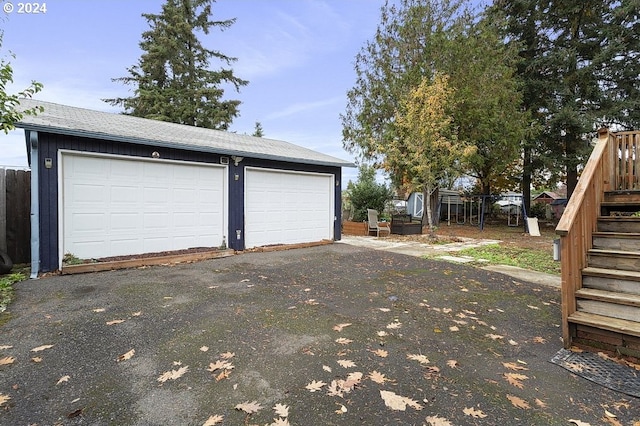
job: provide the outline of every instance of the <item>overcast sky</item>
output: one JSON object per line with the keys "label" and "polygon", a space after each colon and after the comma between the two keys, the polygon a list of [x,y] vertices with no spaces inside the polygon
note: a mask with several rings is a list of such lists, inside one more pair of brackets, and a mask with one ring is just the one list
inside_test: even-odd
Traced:
{"label": "overcast sky", "polygon": [[[251,82],[238,93],[228,92],[225,97],[240,100],[240,116],[234,120],[230,131],[252,134],[257,120],[261,123],[266,137],[283,140],[347,160],[355,160],[342,147],[340,115],[346,108],[346,93],[355,82],[354,58],[366,41],[372,39],[384,0],[218,0],[213,6],[213,20],[237,19],[236,23],[223,32],[214,30],[202,39],[203,45],[239,59],[233,66],[236,76]],[[4,7],[13,6],[12,13],[0,12],[0,25],[4,32],[1,56],[12,63],[15,83],[8,88],[12,94],[26,87],[32,79],[44,83],[44,90],[35,98],[57,103],[103,111],[121,112],[100,99],[131,95],[128,88],[110,79],[127,75],[126,68],[136,64],[141,54],[138,46],[142,32],[149,28],[141,13],[159,13],[164,0],[52,0],[46,2],[46,12],[38,14],[18,13],[19,2],[0,1]],[[18,130],[7,136],[0,132],[0,166],[27,167],[27,159],[23,130]],[[356,179],[357,169],[344,169],[344,182]],[[9,50],[15,57],[8,57]]]}

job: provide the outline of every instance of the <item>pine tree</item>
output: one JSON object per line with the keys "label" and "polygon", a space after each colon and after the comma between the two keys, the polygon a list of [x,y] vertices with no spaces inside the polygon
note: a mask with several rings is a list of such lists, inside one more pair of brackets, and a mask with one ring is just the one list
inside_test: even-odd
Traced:
{"label": "pine tree", "polygon": [[134,96],[103,100],[111,104],[124,107],[124,114],[147,118],[221,130],[227,130],[233,119],[238,116],[240,100],[223,100],[224,90],[220,87],[224,84],[232,84],[237,91],[249,82],[236,77],[231,68],[210,69],[212,60],[216,60],[228,66],[237,59],[225,55],[219,51],[205,48],[197,36],[201,34],[208,35],[211,28],[228,29],[236,20],[211,21],[211,6],[216,0],[167,0],[159,14],[142,14],[151,28],[142,34],[142,40],[139,45],[143,52],[137,64],[127,69],[129,76],[112,79],[134,87]]}

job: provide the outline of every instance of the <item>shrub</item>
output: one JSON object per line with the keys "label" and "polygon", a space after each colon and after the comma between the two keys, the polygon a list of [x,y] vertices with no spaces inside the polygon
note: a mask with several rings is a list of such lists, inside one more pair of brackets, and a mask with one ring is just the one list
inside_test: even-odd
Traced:
{"label": "shrub", "polygon": [[376,171],[374,167],[366,165],[361,165],[359,169],[358,181],[354,184],[350,181],[347,188],[347,195],[351,205],[353,221],[360,221],[367,220],[367,209],[375,209],[382,215],[387,203],[392,197],[392,190],[383,184],[377,183],[375,179]]}

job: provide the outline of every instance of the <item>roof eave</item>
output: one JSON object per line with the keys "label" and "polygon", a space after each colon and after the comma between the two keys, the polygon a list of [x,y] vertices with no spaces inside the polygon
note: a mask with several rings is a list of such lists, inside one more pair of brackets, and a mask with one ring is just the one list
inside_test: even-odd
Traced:
{"label": "roof eave", "polygon": [[345,162],[337,162],[306,159],[296,159],[275,155],[264,154],[240,150],[233,150],[216,148],[203,146],[164,142],[152,139],[125,137],[98,132],[92,132],[78,129],[60,128],[49,126],[18,122],[14,126],[26,130],[80,137],[109,140],[116,142],[121,142],[139,144],[143,145],[210,153],[232,156],[233,155],[268,160],[298,163],[313,165],[340,167],[356,167],[355,163]]}

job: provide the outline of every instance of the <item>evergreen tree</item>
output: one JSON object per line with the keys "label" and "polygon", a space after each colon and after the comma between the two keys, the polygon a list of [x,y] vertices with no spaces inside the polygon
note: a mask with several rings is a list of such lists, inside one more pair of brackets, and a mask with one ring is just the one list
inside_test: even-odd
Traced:
{"label": "evergreen tree", "polygon": [[235,19],[216,21],[211,20],[211,5],[216,0],[167,0],[160,14],[142,14],[151,28],[142,34],[142,40],[139,45],[144,52],[136,65],[127,69],[129,75],[114,80],[134,87],[134,96],[104,100],[111,104],[123,107],[126,114],[147,118],[221,130],[227,130],[233,119],[239,115],[239,100],[223,100],[224,90],[220,87],[224,84],[232,84],[237,91],[249,82],[235,77],[231,68],[210,69],[212,60],[216,60],[228,66],[237,59],[225,55],[219,51],[205,48],[198,38],[199,34],[209,34],[211,28],[226,29],[234,23]]}
{"label": "evergreen tree", "polygon": [[255,124],[254,133],[251,135],[253,136],[258,137],[262,137],[264,136],[264,132],[261,123],[257,121]]}

